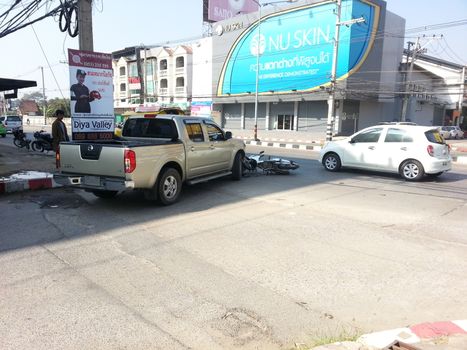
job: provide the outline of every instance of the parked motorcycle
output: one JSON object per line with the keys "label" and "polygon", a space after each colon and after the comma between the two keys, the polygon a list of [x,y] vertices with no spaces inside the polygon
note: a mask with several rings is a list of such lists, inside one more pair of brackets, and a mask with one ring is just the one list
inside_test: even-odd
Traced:
{"label": "parked motorcycle", "polygon": [[255,172],[260,169],[267,174],[289,174],[289,170],[295,170],[299,168],[299,164],[293,161],[285,159],[274,157],[272,158],[269,156],[266,158],[263,150],[259,154],[247,156],[243,157],[243,168],[245,172]]}
{"label": "parked motorcycle", "polygon": [[20,148],[26,147],[29,151],[30,147],[31,140],[30,140],[26,138],[26,134],[21,129],[17,128],[16,128],[12,130],[12,133],[14,137],[13,144],[14,142],[14,145]]}
{"label": "parked motorcycle", "polygon": [[53,149],[52,138],[50,134],[45,132],[44,130],[40,130],[33,133],[35,139],[36,140],[32,142],[31,146],[34,151],[44,152],[45,151],[52,151]]}

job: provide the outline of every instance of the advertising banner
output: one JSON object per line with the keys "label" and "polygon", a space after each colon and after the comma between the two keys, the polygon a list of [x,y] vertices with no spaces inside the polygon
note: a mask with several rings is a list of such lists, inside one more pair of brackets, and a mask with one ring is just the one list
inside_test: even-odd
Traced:
{"label": "advertising banner", "polygon": [[112,139],[114,130],[113,89],[113,81],[112,60],[110,54],[95,52],[68,49],[68,56],[70,75],[70,87],[72,138],[74,140],[87,140]]}
{"label": "advertising banner", "polygon": [[[255,92],[258,79],[258,93],[280,93],[312,90],[329,83],[331,74],[336,18],[334,2],[320,2],[270,14],[256,22],[239,36],[228,54],[221,73],[217,92],[218,96],[235,95]],[[364,22],[340,27],[340,34],[337,73],[337,78],[342,79],[356,71],[365,60],[373,45],[379,21],[380,9],[378,5],[364,0],[343,0],[341,22],[363,17]]]}
{"label": "advertising banner", "polygon": [[191,115],[196,116],[210,116],[212,112],[212,101],[193,101],[191,104]]}
{"label": "advertising banner", "polygon": [[204,0],[203,3],[204,9],[208,11],[204,11],[203,20],[207,22],[215,22],[220,21],[231,18],[239,14],[244,14],[254,12],[258,10],[258,4],[256,0]]}

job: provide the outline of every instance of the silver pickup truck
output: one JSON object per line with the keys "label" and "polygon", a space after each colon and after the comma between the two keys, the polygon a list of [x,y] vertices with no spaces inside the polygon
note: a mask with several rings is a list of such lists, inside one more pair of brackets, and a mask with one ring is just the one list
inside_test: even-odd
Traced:
{"label": "silver pickup truck", "polygon": [[224,131],[210,119],[187,116],[165,115],[131,116],[124,124],[121,138],[105,141],[62,142],[57,157],[58,171],[54,176],[54,180],[62,185],[85,189],[102,198],[110,198],[123,191],[130,189],[142,189],[148,199],[159,199],[162,204],[167,205],[174,203],[179,197],[183,183],[193,184],[224,176],[231,175],[234,180],[240,180],[242,176],[242,159],[246,153],[244,141],[232,139],[232,134]]}

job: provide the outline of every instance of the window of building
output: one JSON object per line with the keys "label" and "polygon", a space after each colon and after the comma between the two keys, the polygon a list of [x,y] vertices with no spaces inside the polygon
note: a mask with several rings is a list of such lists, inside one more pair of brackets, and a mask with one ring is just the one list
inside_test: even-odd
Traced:
{"label": "window of building", "polygon": [[407,130],[405,130],[390,128],[387,132],[384,142],[413,142],[413,138],[409,134]]}
{"label": "window of building", "polygon": [[167,79],[161,79],[160,84],[160,88],[166,88],[168,87],[168,83]]}
{"label": "window of building", "polygon": [[120,76],[125,76],[126,74],[126,67],[120,67],[119,72]]}
{"label": "window of building", "polygon": [[276,129],[281,130],[291,130],[293,129],[293,125],[294,119],[293,115],[278,115]]}
{"label": "window of building", "polygon": [[121,83],[120,86],[120,90],[121,92],[125,92],[126,90],[126,84],[125,83]]}
{"label": "window of building", "polygon": [[139,95],[141,93],[141,89],[133,89],[135,90],[130,90],[130,94],[133,95]]}
{"label": "window of building", "polygon": [[176,68],[183,68],[185,66],[184,63],[184,57],[177,57],[176,60]]}
{"label": "window of building", "polygon": [[382,131],[382,128],[373,128],[360,133],[354,137],[352,139],[353,142],[357,143],[361,143],[378,142],[380,136]]}
{"label": "window of building", "polygon": [[160,61],[159,69],[162,70],[167,70],[168,64],[167,65],[167,61],[168,60],[164,59]]}
{"label": "window of building", "polygon": [[136,62],[132,62],[130,63],[129,64],[129,76],[132,77],[138,77],[138,71]]}
{"label": "window of building", "polygon": [[184,78],[182,77],[178,77],[176,80],[176,87],[184,87]]}
{"label": "window of building", "polygon": [[201,124],[197,123],[188,123],[190,124],[186,124],[186,129],[189,137],[191,141],[196,142],[204,142],[204,137]]}
{"label": "window of building", "polygon": [[150,60],[149,59],[146,63],[146,75],[149,76],[153,75],[153,62]]}

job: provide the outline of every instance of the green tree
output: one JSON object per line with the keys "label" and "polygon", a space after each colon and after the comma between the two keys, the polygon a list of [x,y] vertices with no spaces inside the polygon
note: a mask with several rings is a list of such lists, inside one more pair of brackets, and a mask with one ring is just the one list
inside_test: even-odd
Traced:
{"label": "green tree", "polygon": [[63,110],[65,113],[65,117],[69,117],[71,116],[70,105],[70,99],[66,98],[65,99],[61,98],[56,98],[49,100],[48,103],[46,115],[48,117],[53,117],[56,110],[59,109]]}

